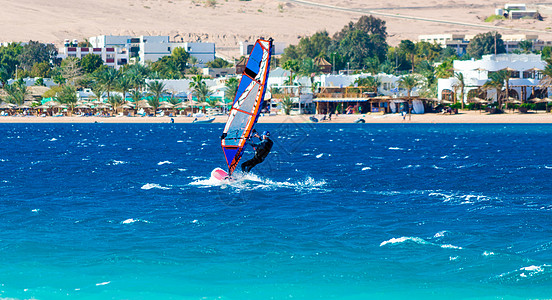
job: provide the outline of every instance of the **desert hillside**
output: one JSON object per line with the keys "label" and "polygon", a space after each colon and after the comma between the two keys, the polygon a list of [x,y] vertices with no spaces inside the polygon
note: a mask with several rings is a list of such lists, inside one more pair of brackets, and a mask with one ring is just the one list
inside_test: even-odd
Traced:
{"label": "desert hillside", "polygon": [[[65,39],[82,39],[91,36],[104,34],[121,35],[169,35],[176,40],[217,42],[217,49],[231,51],[238,47],[239,41],[252,40],[260,36],[271,37],[278,41],[296,43],[299,37],[324,29],[333,34],[349,22],[365,14],[373,14],[387,21],[390,44],[396,44],[402,39],[416,40],[419,34],[446,33],[476,33],[489,31],[493,28],[475,27],[471,25],[499,26],[498,31],[504,34],[525,33],[537,34],[543,39],[552,40],[552,3],[548,6],[540,4],[537,0],[526,1],[527,5],[538,10],[545,17],[544,21],[529,20],[484,22],[485,18],[494,13],[494,8],[503,6],[505,2],[484,2],[472,0],[443,1],[429,0],[376,1],[372,0],[313,0],[309,1],[297,0],[280,1],[264,0],[241,1],[237,0],[98,0],[91,1],[71,0],[44,1],[40,0],[11,1],[2,0],[0,14],[0,41],[23,41],[31,39],[59,44]],[[448,21],[468,23],[468,25],[441,23],[436,21]]]}

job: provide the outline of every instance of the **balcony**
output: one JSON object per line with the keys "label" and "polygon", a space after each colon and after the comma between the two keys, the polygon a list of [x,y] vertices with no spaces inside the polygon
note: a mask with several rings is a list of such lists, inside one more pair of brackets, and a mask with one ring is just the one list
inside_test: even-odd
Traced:
{"label": "balcony", "polygon": [[106,63],[114,63],[115,61],[115,59],[113,58],[106,58]]}

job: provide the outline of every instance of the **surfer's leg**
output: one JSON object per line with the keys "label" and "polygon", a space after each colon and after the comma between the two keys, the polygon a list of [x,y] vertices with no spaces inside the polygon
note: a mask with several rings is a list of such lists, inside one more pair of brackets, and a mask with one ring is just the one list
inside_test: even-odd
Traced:
{"label": "surfer's leg", "polygon": [[254,158],[253,158],[249,160],[243,163],[242,162],[241,169],[242,167],[242,172],[249,172],[254,165],[255,165],[253,161],[254,161]]}

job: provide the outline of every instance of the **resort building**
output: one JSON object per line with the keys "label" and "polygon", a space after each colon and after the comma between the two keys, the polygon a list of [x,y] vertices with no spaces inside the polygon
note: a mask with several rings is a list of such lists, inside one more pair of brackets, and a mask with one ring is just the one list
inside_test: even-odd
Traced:
{"label": "resort building", "polygon": [[[475,35],[453,34],[437,34],[433,35],[420,35],[417,41],[422,42],[435,43],[440,45],[444,48],[454,48],[459,56],[465,54],[470,41],[474,38]],[[514,35],[502,35],[501,37],[504,42],[507,54],[520,49],[518,44],[522,41],[528,41],[532,42],[532,51],[539,51],[546,46],[552,46],[552,42],[540,40],[536,34],[516,34]]]}
{"label": "resort building", "polygon": [[[550,96],[548,90],[539,86],[539,82],[542,77],[541,71],[545,68],[546,62],[542,60],[540,55],[534,54],[500,54],[496,55],[485,55],[479,60],[469,60],[465,61],[455,60],[453,63],[453,67],[456,73],[462,73],[464,78],[465,88],[463,101],[466,102],[468,98],[479,97],[479,98],[497,100],[497,94],[496,90],[483,90],[481,88],[488,80],[493,72],[502,70],[506,70],[510,72],[509,88],[509,97],[522,101],[528,100],[532,98],[542,98]],[[462,94],[459,90],[459,81],[454,77],[438,80],[438,99],[452,101],[459,98],[456,96]]]}
{"label": "resort building", "polygon": [[109,47],[125,49],[129,52],[130,62],[144,64],[147,62],[154,62],[165,56],[171,55],[172,51],[177,48],[184,48],[191,56],[195,57],[198,61],[197,67],[204,67],[206,63],[215,59],[215,43],[181,42],[170,41],[169,36],[140,36],[136,37],[130,36],[120,36],[100,35],[102,36],[90,37],[89,40],[93,47]]}
{"label": "resort building", "polygon": [[118,69],[129,62],[129,54],[126,48],[106,47],[95,48],[85,47],[71,47],[65,46],[58,50],[58,58],[63,59],[70,57],[75,57],[81,59],[88,54],[92,54],[99,55],[107,66],[112,67]]}

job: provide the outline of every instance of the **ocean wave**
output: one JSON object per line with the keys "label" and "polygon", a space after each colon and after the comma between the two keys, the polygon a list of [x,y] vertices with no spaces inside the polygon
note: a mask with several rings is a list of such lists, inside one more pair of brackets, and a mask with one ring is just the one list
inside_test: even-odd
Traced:
{"label": "ocean wave", "polygon": [[51,138],[51,139],[47,141],[57,141],[57,139],[55,138]]}
{"label": "ocean wave", "polygon": [[549,274],[552,270],[552,266],[547,264],[541,265],[534,265],[523,267],[513,271],[500,274],[500,275],[496,276],[497,279],[508,280],[513,280],[518,281],[523,280],[527,278],[532,278],[541,277],[542,275]]}
{"label": "ocean wave", "polygon": [[323,155],[323,153],[316,155],[316,158],[321,158]]}
{"label": "ocean wave", "polygon": [[322,190],[327,183],[325,180],[317,180],[309,176],[303,180],[293,181],[290,180],[282,182],[274,181],[270,179],[262,177],[253,173],[247,173],[235,172],[230,180],[219,180],[212,177],[208,178],[202,177],[194,177],[190,185],[209,187],[214,187],[219,186],[224,188],[228,186],[242,190],[253,190],[257,189],[272,190],[279,188],[291,188],[299,191],[310,190],[308,191]]}
{"label": "ocean wave", "polygon": [[96,283],[96,286],[101,286],[106,285],[111,283],[111,281],[107,281],[107,282]]}
{"label": "ocean wave", "polygon": [[115,160],[111,160],[106,164],[110,165],[114,165],[127,164],[127,162],[123,161]]}
{"label": "ocean wave", "polygon": [[156,189],[169,190],[172,188],[168,187],[164,187],[158,184],[152,183],[147,183],[141,187],[141,189],[145,190]]}
{"label": "ocean wave", "polygon": [[388,150],[406,150],[404,148],[394,147],[389,147]]}
{"label": "ocean wave", "polygon": [[120,222],[122,224],[131,224],[137,222],[150,223],[149,221],[145,220],[130,218]]}
{"label": "ocean wave", "polygon": [[174,162],[168,161],[161,161],[163,162],[158,162],[157,166],[158,165],[171,164]]}
{"label": "ocean wave", "polygon": [[380,247],[382,247],[386,245],[390,245],[406,243],[408,242],[417,244],[422,245],[426,245],[437,246],[444,249],[449,249],[460,250],[464,249],[462,247],[449,244],[438,244],[430,242],[422,238],[418,237],[401,237],[399,238],[392,238],[388,240],[384,241],[380,243]]}
{"label": "ocean wave", "polygon": [[423,244],[428,244],[430,243],[421,238],[417,237],[401,237],[399,238],[392,238],[388,240],[384,241],[380,243],[380,247],[384,246],[388,244],[397,244],[406,242],[410,241],[415,243],[425,245]]}
{"label": "ocean wave", "polygon": [[364,167],[360,170],[364,171],[366,170],[370,170],[373,168],[369,167]]}
{"label": "ocean wave", "polygon": [[492,200],[489,197],[482,195],[467,194],[453,193],[433,192],[429,192],[428,196],[442,199],[443,202],[457,202],[461,204],[470,204],[482,202]]}
{"label": "ocean wave", "polygon": [[491,251],[484,251],[482,254],[482,256],[491,256],[495,255],[495,253]]}

